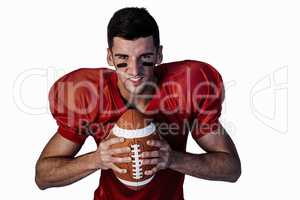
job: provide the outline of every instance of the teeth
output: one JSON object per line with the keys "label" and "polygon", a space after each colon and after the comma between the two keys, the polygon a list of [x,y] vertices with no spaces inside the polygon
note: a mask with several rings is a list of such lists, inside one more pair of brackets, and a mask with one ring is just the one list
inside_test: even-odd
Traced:
{"label": "teeth", "polygon": [[130,78],[130,80],[137,81],[141,79],[141,77],[137,78]]}

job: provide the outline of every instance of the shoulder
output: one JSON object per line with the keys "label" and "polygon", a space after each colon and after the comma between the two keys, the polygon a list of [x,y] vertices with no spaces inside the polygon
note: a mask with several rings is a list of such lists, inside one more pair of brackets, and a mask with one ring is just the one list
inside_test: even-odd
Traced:
{"label": "shoulder", "polygon": [[79,68],[64,75],[57,80],[54,84],[54,85],[61,82],[78,83],[82,82],[83,81],[88,81],[92,83],[96,83],[102,78],[106,79],[109,78],[110,74],[114,73],[114,71],[110,69],[106,68]]}
{"label": "shoulder", "polygon": [[61,77],[52,85],[51,90],[51,91],[56,90],[59,88],[64,88],[75,89],[78,91],[83,91],[81,92],[94,88],[98,88],[100,83],[101,84],[107,84],[108,80],[114,72],[113,70],[106,68],[80,68],[66,74]]}
{"label": "shoulder", "polygon": [[178,82],[179,81],[190,82],[192,85],[201,82],[207,82],[220,83],[222,82],[222,78],[219,72],[211,65],[205,62],[193,60],[184,60],[182,61],[173,62],[169,63],[165,63],[161,65],[157,66],[157,73],[159,77],[159,78],[162,82],[169,81],[174,81]]}
{"label": "shoulder", "polygon": [[100,85],[107,85],[111,76],[114,72],[113,70],[105,68],[81,68],[76,70],[75,70],[68,73],[59,78],[51,87],[49,93],[49,100],[52,105],[57,104],[61,102],[69,107],[70,105],[74,104],[81,104],[82,107],[89,102],[98,98],[99,96],[99,91]]}

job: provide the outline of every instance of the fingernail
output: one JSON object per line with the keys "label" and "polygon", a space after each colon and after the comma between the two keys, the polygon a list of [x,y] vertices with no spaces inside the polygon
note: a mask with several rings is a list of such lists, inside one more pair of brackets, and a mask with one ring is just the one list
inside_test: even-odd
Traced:
{"label": "fingernail", "polygon": [[122,172],[125,173],[128,171],[125,169],[123,169]]}
{"label": "fingernail", "polygon": [[147,144],[150,145],[151,145],[151,141],[147,141]]}
{"label": "fingernail", "polygon": [[124,138],[120,138],[120,141],[123,142],[124,140]]}

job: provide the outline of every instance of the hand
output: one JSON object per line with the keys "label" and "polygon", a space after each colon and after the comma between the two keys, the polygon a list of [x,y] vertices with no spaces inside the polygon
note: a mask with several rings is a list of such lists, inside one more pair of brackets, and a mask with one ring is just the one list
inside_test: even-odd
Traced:
{"label": "hand", "polygon": [[116,157],[113,155],[127,153],[131,152],[129,147],[115,148],[111,148],[111,145],[124,142],[124,138],[112,138],[103,141],[99,144],[97,149],[95,153],[97,162],[97,166],[101,169],[111,169],[119,173],[126,173],[127,171],[126,169],[122,169],[118,167],[115,163],[126,163],[131,162],[131,158],[129,157]]}
{"label": "hand", "polygon": [[147,170],[145,171],[145,175],[152,175],[156,173],[158,171],[164,169],[169,168],[169,167],[171,163],[171,159],[173,151],[172,150],[168,143],[162,138],[159,140],[151,140],[147,141],[147,145],[156,147],[160,148],[156,151],[152,151],[144,152],[142,154],[142,165],[156,165],[151,170]]}

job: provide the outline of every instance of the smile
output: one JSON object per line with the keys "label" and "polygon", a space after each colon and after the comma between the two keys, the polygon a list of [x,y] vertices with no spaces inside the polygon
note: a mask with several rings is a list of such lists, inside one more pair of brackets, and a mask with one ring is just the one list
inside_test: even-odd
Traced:
{"label": "smile", "polygon": [[135,85],[138,85],[142,82],[143,78],[144,77],[134,77],[127,79]]}

